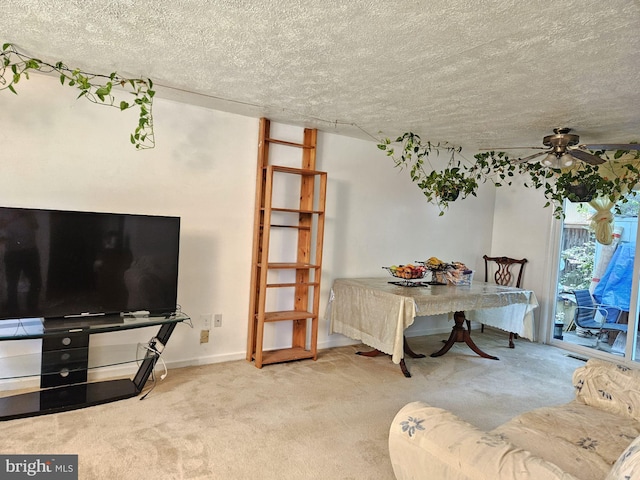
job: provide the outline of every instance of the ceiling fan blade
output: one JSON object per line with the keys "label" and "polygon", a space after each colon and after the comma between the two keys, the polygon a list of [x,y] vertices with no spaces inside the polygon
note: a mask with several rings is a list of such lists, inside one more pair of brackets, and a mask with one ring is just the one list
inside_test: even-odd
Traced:
{"label": "ceiling fan blade", "polygon": [[635,143],[633,144],[582,144],[578,145],[578,148],[592,150],[603,150],[607,151],[628,150],[640,150],[640,144]]}
{"label": "ceiling fan blade", "polygon": [[548,149],[548,147],[540,147],[536,146],[534,147],[531,146],[527,147],[503,147],[483,148],[479,149],[482,151],[502,151],[506,150],[525,149],[530,149],[528,150],[537,149]]}
{"label": "ceiling fan blade", "polygon": [[525,163],[538,157],[544,155],[548,154],[550,152],[548,149],[547,151],[535,153],[535,154],[522,158],[515,159],[514,162],[517,163]]}
{"label": "ceiling fan blade", "polygon": [[596,165],[600,164],[605,163],[605,160],[584,150],[578,149],[570,149],[566,151],[574,157],[584,162],[592,165]]}

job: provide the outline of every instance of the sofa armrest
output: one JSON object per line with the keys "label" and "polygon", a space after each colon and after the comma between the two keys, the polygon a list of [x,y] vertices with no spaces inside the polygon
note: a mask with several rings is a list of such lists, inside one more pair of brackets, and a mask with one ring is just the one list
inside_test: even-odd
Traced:
{"label": "sofa armrest", "polygon": [[428,405],[422,402],[413,402],[402,408],[395,417],[390,428],[389,443],[390,457],[395,475],[398,480],[436,479],[441,480],[497,480],[501,479],[538,480],[578,480],[571,475],[563,471],[555,465],[509,443],[499,436],[484,432],[463,421],[448,411]]}
{"label": "sofa armrest", "polygon": [[592,358],[583,366],[576,369],[573,374],[573,384],[576,390],[576,400],[584,404],[638,421],[640,421],[640,371],[625,366],[602,360]]}

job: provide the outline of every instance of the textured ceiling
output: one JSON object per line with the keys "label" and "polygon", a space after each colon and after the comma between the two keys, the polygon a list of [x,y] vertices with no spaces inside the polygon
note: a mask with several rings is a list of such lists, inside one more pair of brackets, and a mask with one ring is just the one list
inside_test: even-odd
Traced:
{"label": "textured ceiling", "polygon": [[524,145],[541,146],[542,138],[558,126],[572,127],[584,143],[640,141],[640,2],[627,0],[528,0],[440,0],[406,1],[360,0],[315,2],[300,0],[153,0],[2,0],[0,42],[13,42],[21,51],[51,62],[58,61],[93,72],[149,77],[160,87],[158,95],[224,110],[364,138],[396,135],[411,130],[432,141],[447,141],[471,150]]}

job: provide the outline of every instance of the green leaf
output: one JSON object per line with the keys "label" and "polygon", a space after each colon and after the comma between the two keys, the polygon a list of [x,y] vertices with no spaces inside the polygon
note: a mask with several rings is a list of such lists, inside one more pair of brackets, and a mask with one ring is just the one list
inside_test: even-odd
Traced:
{"label": "green leaf", "polygon": [[128,109],[130,105],[125,101],[121,101],[120,104],[120,110],[122,111]]}
{"label": "green leaf", "polygon": [[8,87],[8,89],[12,92],[17,95],[17,93],[13,86],[13,85],[10,84]]}
{"label": "green leaf", "polygon": [[13,45],[10,43],[4,43],[2,49],[6,51],[7,50]]}
{"label": "green leaf", "polygon": [[64,74],[61,74],[59,78],[60,78],[61,85],[64,85],[65,83],[66,78]]}
{"label": "green leaf", "polygon": [[31,59],[26,62],[26,68],[37,69],[41,68],[40,67],[41,61],[37,59]]}
{"label": "green leaf", "polygon": [[108,86],[105,86],[98,88],[95,93],[102,101],[104,101],[104,97],[110,93],[110,88],[106,87]]}

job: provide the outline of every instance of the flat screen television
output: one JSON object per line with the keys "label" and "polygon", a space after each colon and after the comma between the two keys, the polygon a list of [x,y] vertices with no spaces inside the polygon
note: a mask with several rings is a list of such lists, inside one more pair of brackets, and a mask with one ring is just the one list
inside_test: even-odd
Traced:
{"label": "flat screen television", "polygon": [[85,317],[147,311],[153,314],[169,314],[176,311],[180,230],[180,217],[0,207],[0,319],[33,318],[56,319],[79,316]]}

